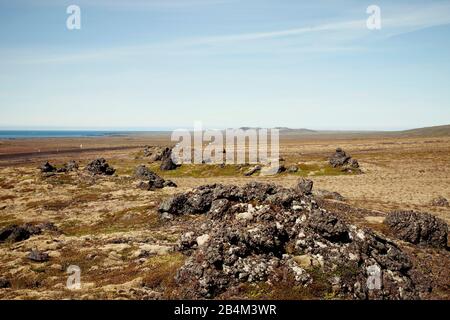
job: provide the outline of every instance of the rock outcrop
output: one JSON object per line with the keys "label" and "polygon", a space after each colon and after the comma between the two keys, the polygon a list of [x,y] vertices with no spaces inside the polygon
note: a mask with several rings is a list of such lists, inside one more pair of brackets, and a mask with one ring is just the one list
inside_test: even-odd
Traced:
{"label": "rock outcrop", "polygon": [[214,298],[245,283],[264,283],[271,285],[278,283],[285,277],[289,278],[292,286],[307,288],[319,282],[337,297],[363,299],[413,299],[418,297],[418,292],[409,274],[412,265],[408,257],[395,243],[368,230],[360,229],[341,220],[338,216],[319,207],[310,192],[309,183],[304,181],[298,184],[307,187],[301,192],[297,189],[284,188],[271,184],[252,182],[243,187],[216,184],[203,186],[186,193],[179,194],[164,201],[159,208],[162,215],[205,214],[210,217],[204,224],[195,228],[180,238],[179,249],[190,257],[178,272],[176,280],[183,292],[181,296],[189,298]]}
{"label": "rock outcrop", "polygon": [[14,242],[18,242],[23,241],[29,238],[34,235],[40,234],[43,230],[53,231],[57,231],[57,228],[51,223],[43,223],[34,225],[29,223],[21,225],[13,225],[3,228],[0,232],[0,242],[7,242],[9,241]]}
{"label": "rock outcrop", "polygon": [[105,159],[104,158],[100,158],[92,161],[86,166],[85,170],[95,175],[112,175],[115,173],[115,169],[109,165]]}
{"label": "rock outcrop", "polygon": [[177,167],[177,165],[173,162],[172,157],[172,149],[168,148],[166,148],[163,152],[161,158],[161,162],[160,169],[166,171],[171,170],[175,170]]}
{"label": "rock outcrop", "polygon": [[384,221],[391,229],[399,239],[415,244],[440,248],[447,248],[448,227],[445,221],[435,217],[430,214],[411,211],[398,211],[389,214]]}
{"label": "rock outcrop", "polygon": [[58,171],[57,170],[55,166],[54,168],[53,164],[52,166],[48,161],[44,163],[40,168],[41,172],[44,173],[50,173]]}
{"label": "rock outcrop", "polygon": [[147,157],[150,162],[153,162],[162,160],[162,157],[164,149],[160,147],[152,147],[146,146],[143,151],[144,157]]}
{"label": "rock outcrop", "polygon": [[358,161],[354,159],[344,151],[340,148],[337,148],[334,154],[330,157],[329,162],[332,167],[336,168],[340,168],[344,171],[355,172],[359,172],[359,165]]}
{"label": "rock outcrop", "polygon": [[151,190],[160,189],[166,187],[177,187],[177,185],[172,181],[164,179],[152,171],[148,169],[145,165],[141,165],[136,168],[135,173],[135,178],[142,180],[138,185],[138,188],[145,190]]}
{"label": "rock outcrop", "polygon": [[49,260],[49,256],[47,253],[34,249],[28,254],[27,258],[32,261],[37,262],[45,262]]}

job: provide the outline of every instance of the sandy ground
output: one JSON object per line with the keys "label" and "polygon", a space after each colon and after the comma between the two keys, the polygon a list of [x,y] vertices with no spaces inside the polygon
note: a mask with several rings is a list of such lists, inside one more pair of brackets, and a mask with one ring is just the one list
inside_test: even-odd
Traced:
{"label": "sandy ground", "polygon": [[[202,217],[189,217],[187,221],[163,223],[159,220],[157,208],[162,198],[207,183],[244,184],[253,180],[269,181],[288,186],[293,185],[300,176],[292,174],[284,174],[274,177],[246,177],[242,174],[221,176],[220,173],[198,175],[163,173],[162,177],[169,178],[178,184],[178,188],[167,188],[156,191],[144,191],[136,188],[136,182],[131,175],[136,165],[149,163],[142,155],[142,146],[147,145],[162,145],[170,143],[165,136],[140,136],[103,138],[16,140],[0,141],[0,199],[0,227],[24,223],[53,222],[59,232],[47,232],[16,244],[0,243],[0,278],[11,281],[11,288],[0,290],[0,298],[38,299],[61,298],[130,298],[134,299],[166,297],[163,288],[171,285],[173,274],[185,259],[173,250],[179,234]],[[281,143],[281,152],[286,164],[305,164],[324,165],[336,147],[341,147],[359,161],[364,173],[355,175],[323,175],[313,171],[306,173],[314,182],[315,188],[340,192],[346,199],[348,205],[371,210],[365,219],[371,223],[381,223],[384,215],[391,210],[415,210],[429,212],[450,223],[450,207],[431,207],[430,201],[440,195],[450,200],[450,137],[429,138],[425,137],[404,138],[367,136],[351,137],[283,137]],[[61,174],[48,178],[42,176],[37,167],[44,159],[59,165],[71,159],[79,161],[82,168],[90,160],[100,156],[105,157],[118,171],[113,177],[92,177],[82,170],[68,174]],[[78,265],[82,270],[83,290],[71,291],[66,288],[68,265]],[[44,263],[33,263],[25,257],[33,247],[50,254],[50,260]],[[445,280],[440,297],[448,298],[448,281]],[[449,264],[448,255],[444,255],[443,262]],[[41,154],[30,154],[39,150]],[[80,143],[85,150],[81,152]]]}

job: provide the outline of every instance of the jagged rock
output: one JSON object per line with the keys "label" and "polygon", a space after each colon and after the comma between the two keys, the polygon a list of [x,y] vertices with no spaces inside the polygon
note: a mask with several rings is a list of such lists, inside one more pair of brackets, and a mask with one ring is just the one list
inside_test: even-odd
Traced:
{"label": "jagged rock", "polygon": [[163,149],[160,147],[152,147],[146,146],[144,149],[143,154],[144,152],[144,157],[147,157],[150,162],[160,161],[162,158],[163,153]]}
{"label": "jagged rock", "polygon": [[296,186],[296,190],[302,195],[309,195],[312,193],[313,185],[313,181],[311,180],[301,178],[297,183]]}
{"label": "jagged rock", "polygon": [[292,165],[288,167],[287,170],[288,173],[295,173],[299,171],[299,170],[298,166],[294,165]]}
{"label": "jagged rock", "polygon": [[91,173],[97,175],[112,175],[115,173],[115,169],[109,166],[107,162],[104,158],[100,158],[92,161],[87,165],[85,169]]}
{"label": "jagged rock", "polygon": [[333,167],[339,167],[344,165],[348,163],[351,158],[351,157],[346,154],[341,148],[337,148],[334,154],[330,157],[329,162]]}
{"label": "jagged rock", "polygon": [[37,262],[45,262],[49,260],[49,256],[47,253],[34,249],[28,254],[27,258],[30,260]]}
{"label": "jagged rock", "polygon": [[337,192],[333,192],[325,190],[320,189],[318,190],[313,191],[314,196],[318,198],[326,199],[330,199],[340,201],[345,201],[345,199],[342,195]]}
{"label": "jagged rock", "polygon": [[[294,280],[292,286],[308,287],[316,280],[311,272],[321,272],[328,283],[332,284],[334,293],[337,297],[363,299],[412,299],[418,297],[418,290],[409,274],[412,265],[407,255],[394,243],[367,230],[363,230],[348,224],[334,214],[318,207],[311,194],[300,194],[297,190],[284,188],[274,185],[253,182],[242,187],[235,186],[209,185],[200,187],[186,193],[177,195],[163,202],[160,208],[161,212],[177,215],[194,213],[207,213],[210,219],[180,237],[178,249],[189,256],[184,265],[178,272],[176,279],[183,298],[213,298],[226,291],[237,287],[244,282],[258,282],[276,283],[280,281],[279,274],[291,274]],[[373,289],[368,287],[369,268],[378,270],[382,287]],[[336,270],[345,270],[345,275],[336,276]],[[188,201],[194,197],[196,201]]]}
{"label": "jagged rock", "polygon": [[152,179],[156,174],[145,166],[146,165],[140,165],[136,168],[135,172],[134,177],[138,179],[145,180]]}
{"label": "jagged rock", "polygon": [[64,166],[67,172],[74,171],[78,170],[79,168],[79,166],[77,162],[73,160],[71,160],[64,165]]}
{"label": "jagged rock", "polygon": [[183,194],[178,194],[174,196],[164,200],[160,205],[158,210],[162,213],[167,213],[179,215],[188,212],[185,212],[185,207],[187,199],[187,195]]}
{"label": "jagged rock", "polygon": [[50,173],[55,172],[57,171],[56,167],[52,166],[48,161],[44,163],[40,168],[41,172],[44,173]]}
{"label": "jagged rock", "polygon": [[31,236],[37,234],[41,233],[41,229],[37,227],[30,224],[25,224],[20,226],[14,225],[5,228],[0,231],[0,242],[9,241],[14,242],[18,242],[23,241],[27,239]]}
{"label": "jagged rock", "polygon": [[431,203],[432,206],[441,207],[449,207],[450,205],[447,199],[441,196],[432,200]]}
{"label": "jagged rock", "polygon": [[359,165],[358,161],[354,159],[349,155],[346,154],[341,148],[337,148],[334,154],[330,157],[329,162],[331,166],[335,168],[338,167],[342,167],[342,170],[347,171],[358,171]]}
{"label": "jagged rock", "polygon": [[134,177],[141,180],[145,180],[139,183],[137,187],[144,190],[151,190],[160,189],[166,187],[178,187],[174,182],[169,180],[165,180],[152,171],[148,169],[145,165],[141,165],[136,168]]}
{"label": "jagged rock", "polygon": [[261,171],[261,166],[259,165],[257,165],[251,168],[243,174],[246,176],[251,176],[256,173],[256,172]]}
{"label": "jagged rock", "polygon": [[45,223],[40,223],[35,225],[28,223],[19,226],[17,225],[12,225],[5,228],[0,231],[0,242],[9,241],[14,242],[18,242],[23,241],[29,238],[34,235],[40,234],[43,231],[51,231],[55,232],[58,231],[57,227],[53,223],[47,222],[43,222]]}
{"label": "jagged rock", "polygon": [[152,153],[152,152],[148,146],[145,146],[143,152],[144,157],[148,157],[153,154]]}
{"label": "jagged rock", "polygon": [[175,170],[177,167],[177,165],[173,162],[172,157],[172,151],[170,148],[166,148],[163,152],[161,158],[161,164],[160,169],[166,171],[171,170]]}
{"label": "jagged rock", "polygon": [[310,216],[308,226],[318,233],[320,233],[323,237],[331,242],[340,242],[345,243],[350,242],[349,230],[346,225],[335,216],[329,213],[324,212],[319,210],[315,210]]}
{"label": "jagged rock", "polygon": [[390,213],[386,218],[385,222],[392,230],[398,238],[411,243],[440,248],[446,248],[447,245],[448,229],[446,222],[431,215],[426,213],[422,213],[411,211],[398,211]]}

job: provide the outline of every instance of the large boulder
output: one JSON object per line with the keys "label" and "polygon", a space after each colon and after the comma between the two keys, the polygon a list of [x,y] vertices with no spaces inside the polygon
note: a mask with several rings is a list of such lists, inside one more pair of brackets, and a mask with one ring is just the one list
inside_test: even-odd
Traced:
{"label": "large boulder", "polygon": [[398,211],[390,213],[386,218],[385,222],[399,239],[415,244],[440,248],[447,248],[448,227],[446,222],[433,216],[430,214],[411,211]]}
{"label": "large boulder", "polygon": [[[227,292],[235,292],[244,283],[274,285],[289,278],[289,287],[311,288],[328,287],[336,298],[371,299],[416,299],[419,293],[410,274],[412,264],[408,257],[395,243],[368,230],[361,229],[342,220],[338,216],[319,207],[311,194],[300,194],[294,189],[288,189],[270,184],[252,183],[243,187],[215,185],[203,186],[186,193],[177,195],[164,202],[160,209],[175,215],[192,213],[193,204],[189,200],[196,195],[201,197],[194,201],[199,212],[209,214],[209,219],[205,223],[195,226],[180,238],[178,249],[189,257],[176,276],[182,298],[216,298]],[[374,286],[371,278],[374,274],[378,277]]]}
{"label": "large boulder", "polygon": [[161,158],[161,162],[160,169],[166,171],[171,170],[175,170],[177,167],[177,165],[173,162],[172,157],[172,151],[170,148],[166,148],[163,152]]}
{"label": "large boulder", "polygon": [[357,160],[354,159],[343,150],[341,148],[337,148],[334,154],[329,158],[329,162],[332,167],[337,168],[341,168],[346,171],[355,171],[359,168],[359,164]]}
{"label": "large boulder", "polygon": [[300,194],[304,195],[308,195],[312,193],[313,185],[313,181],[311,180],[301,178],[297,183],[296,188],[296,189]]}
{"label": "large boulder", "polygon": [[0,230],[0,242],[18,242],[26,240],[32,236],[38,234],[40,234],[43,229],[48,229],[45,224],[37,225],[27,224],[20,225],[12,225],[4,228]]}
{"label": "large boulder", "polygon": [[151,190],[160,189],[166,187],[178,187],[175,183],[169,180],[166,180],[159,176],[144,165],[141,165],[136,168],[135,173],[135,178],[142,180],[138,185],[138,188],[146,190]]}
{"label": "large boulder", "polygon": [[65,168],[67,172],[74,171],[78,170],[79,166],[77,162],[73,160],[71,160],[67,162],[64,166],[64,168]]}
{"label": "large boulder", "polygon": [[48,162],[48,161],[44,163],[40,168],[41,172],[44,173],[48,173],[55,172],[57,171],[56,167],[55,167]]}
{"label": "large boulder", "polygon": [[162,157],[164,149],[163,149],[160,147],[152,147],[146,146],[143,151],[144,157],[147,157],[150,162],[153,162],[162,160]]}
{"label": "large boulder", "polygon": [[85,170],[86,170],[91,173],[97,175],[112,175],[115,173],[115,169],[109,165],[105,159],[103,158],[99,158],[92,161],[86,166]]}
{"label": "large boulder", "polygon": [[47,253],[37,250],[38,249],[33,249],[27,256],[29,260],[36,262],[45,262],[49,260],[49,256]]}

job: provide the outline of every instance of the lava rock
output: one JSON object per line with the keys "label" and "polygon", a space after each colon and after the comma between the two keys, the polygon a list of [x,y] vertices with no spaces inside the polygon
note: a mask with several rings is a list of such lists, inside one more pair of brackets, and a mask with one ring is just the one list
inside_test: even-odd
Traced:
{"label": "lava rock", "polygon": [[343,166],[348,163],[351,158],[351,157],[346,154],[341,148],[337,148],[334,154],[330,157],[329,162],[331,166],[335,167],[339,167]]}
{"label": "lava rock", "polygon": [[350,242],[349,231],[346,225],[334,215],[317,210],[311,214],[308,226],[318,233],[324,238],[332,242],[337,242],[346,243]]}
{"label": "lava rock", "polygon": [[296,186],[296,191],[302,195],[309,195],[312,193],[313,185],[313,181],[311,180],[301,178],[297,183]]}
{"label": "lava rock", "polygon": [[50,173],[55,172],[57,171],[56,167],[52,166],[48,161],[44,163],[40,168],[41,172],[44,173]]}
{"label": "lava rock", "polygon": [[68,161],[70,162],[67,162],[64,166],[67,172],[74,171],[78,170],[79,169],[79,165],[76,161],[72,160]]}
{"label": "lava rock", "polygon": [[170,148],[166,148],[163,152],[161,158],[161,162],[160,169],[166,171],[171,170],[175,170],[177,167],[177,165],[173,162],[172,157],[172,151]]}
{"label": "lava rock", "polygon": [[415,244],[440,248],[447,248],[448,227],[445,221],[435,217],[430,214],[411,211],[398,211],[390,213],[386,218],[385,222],[399,239]]}
{"label": "lava rock", "polygon": [[[393,242],[370,231],[348,224],[336,215],[319,207],[311,194],[301,194],[295,189],[285,188],[271,184],[253,182],[241,187],[237,186],[207,185],[165,200],[159,208],[163,213],[175,216],[194,212],[207,213],[210,218],[200,225],[194,225],[191,230],[180,238],[178,249],[189,257],[177,273],[176,280],[182,298],[214,298],[228,291],[233,292],[243,283],[278,283],[284,276],[289,277],[291,286],[308,287],[321,279],[332,286],[336,297],[351,299],[417,299],[419,291],[410,275],[412,264],[407,255]],[[376,269],[383,285],[379,288],[368,289],[370,271]]]}
{"label": "lava rock", "polygon": [[41,233],[41,229],[38,227],[34,226],[30,224],[25,224],[20,226],[14,225],[5,228],[0,231],[0,242],[10,241],[13,242],[18,242],[23,241],[29,238],[33,235],[35,235]]}
{"label": "lava rock", "polygon": [[91,173],[95,175],[112,175],[115,173],[115,169],[112,167],[110,167],[106,160],[104,158],[100,158],[92,161],[87,165],[85,169]]}
{"label": "lava rock", "polygon": [[344,151],[340,148],[337,148],[334,154],[330,157],[329,162],[331,166],[335,168],[338,167],[343,167],[344,170],[357,169],[359,168],[359,164],[358,161],[354,159]]}
{"label": "lava rock", "polygon": [[49,260],[49,256],[47,253],[34,249],[28,254],[27,258],[30,260],[37,262],[45,262]]}

